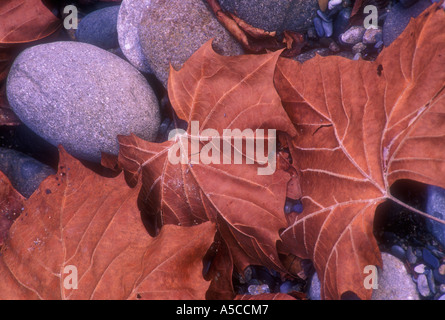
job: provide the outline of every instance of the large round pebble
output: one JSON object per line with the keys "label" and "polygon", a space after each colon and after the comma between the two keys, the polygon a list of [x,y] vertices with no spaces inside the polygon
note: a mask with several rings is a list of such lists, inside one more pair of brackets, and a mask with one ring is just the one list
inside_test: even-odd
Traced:
{"label": "large round pebble", "polygon": [[95,11],[94,11],[83,18],[80,22],[77,30],[76,31],[76,37],[78,41],[92,44],[104,49],[111,49],[119,47],[117,29],[117,19],[120,6],[112,6]]}
{"label": "large round pebble", "polygon": [[192,55],[195,52],[210,39],[214,38],[213,45],[216,52],[225,55],[238,55],[243,53],[242,47],[217,20],[202,0],[152,0],[148,7],[144,8],[142,18],[141,26],[139,28],[139,37],[142,49],[145,56],[149,62],[151,68],[159,80],[166,86],[171,64],[175,69],[179,69]]}
{"label": "large round pebble", "polygon": [[412,280],[405,267],[404,263],[392,255],[387,253],[382,253],[383,266],[383,270],[379,269],[378,284],[378,289],[373,289],[372,300],[418,300],[419,296],[415,284]]}
{"label": "large round pebble", "polygon": [[146,73],[152,73],[149,63],[143,54],[139,38],[139,34],[138,32],[144,10],[149,6],[151,0],[123,0],[119,11],[117,23],[118,41],[123,53],[130,63],[134,65],[139,71]]}
{"label": "large round pebble", "polygon": [[119,149],[117,135],[126,135],[133,133],[146,140],[155,140],[160,122],[159,104],[154,93],[142,75],[127,62],[116,56],[95,46],[83,43],[64,41],[34,46],[21,53],[12,66],[7,83],[7,97],[12,108],[19,118],[32,130],[46,140],[56,146],[60,144],[72,155],[85,160],[100,161],[101,152],[117,154]]}

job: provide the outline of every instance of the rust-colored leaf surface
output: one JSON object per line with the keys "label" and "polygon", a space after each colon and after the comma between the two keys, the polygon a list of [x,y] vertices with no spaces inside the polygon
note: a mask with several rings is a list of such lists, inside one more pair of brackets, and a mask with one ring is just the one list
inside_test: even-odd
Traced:
{"label": "rust-colored leaf surface", "polygon": [[[276,170],[272,175],[258,175],[258,169],[263,167],[255,158],[253,164],[246,164],[245,148],[239,151],[243,158],[241,164],[234,164],[232,151],[230,164],[217,164],[191,163],[192,151],[186,154],[187,158],[185,163],[172,164],[168,156],[178,141],[191,141],[197,137],[193,136],[192,123],[197,121],[200,136],[207,129],[215,129],[221,137],[224,129],[254,130],[261,129],[276,129],[295,136],[295,130],[284,110],[273,84],[273,75],[280,52],[262,55],[246,55],[234,57],[224,57],[214,53],[209,41],[189,59],[179,72],[172,69],[169,79],[169,97],[178,116],[189,124],[188,129],[179,140],[170,140],[161,144],[146,142],[134,136],[120,136],[119,162],[131,182],[142,174],[142,187],[141,198],[147,213],[151,214],[157,229],[166,224],[195,225],[209,220],[215,222],[233,257],[234,264],[242,271],[249,264],[263,265],[276,269],[281,269],[276,247],[280,229],[287,226],[283,211],[287,182],[291,175],[283,170]],[[202,154],[203,147],[200,143],[199,151],[192,154]]]}
{"label": "rust-colored leaf surface", "polygon": [[23,203],[25,199],[20,193],[13,188],[8,178],[0,171],[0,247],[2,246],[10,228],[15,219],[19,216],[22,210]]}
{"label": "rust-colored leaf surface", "polygon": [[13,43],[21,43],[34,41],[46,37],[56,31],[60,26],[60,20],[52,14],[50,10],[43,4],[41,0],[2,0],[0,4],[0,44]]}
{"label": "rust-colored leaf surface", "polygon": [[[0,263],[0,299],[204,299],[210,283],[202,278],[202,260],[215,237],[215,226],[209,222],[192,227],[166,226],[155,239],[149,236],[142,222],[137,202],[140,187],[131,188],[126,185],[123,175],[113,178],[105,178],[92,172],[62,150],[58,173],[45,180],[37,191],[25,203],[23,212],[10,229],[9,236],[1,250]],[[77,271],[77,289],[73,288],[73,266]]]}
{"label": "rust-colored leaf surface", "polygon": [[313,261],[322,285],[322,298],[339,299],[344,292],[353,291],[362,299],[370,298],[372,292],[363,287],[365,265],[381,265],[380,253],[373,232],[373,220],[376,207],[388,198],[397,201],[390,193],[390,186],[398,179],[409,179],[445,188],[445,33],[437,31],[445,29],[445,12],[436,3],[417,19],[413,20],[399,39],[381,53],[375,62],[353,61],[338,57],[317,57],[303,64],[285,59],[279,61],[275,78],[276,86],[286,110],[300,134],[294,139],[293,158],[300,171],[304,210],[282,234],[283,241],[298,257],[309,258]]}

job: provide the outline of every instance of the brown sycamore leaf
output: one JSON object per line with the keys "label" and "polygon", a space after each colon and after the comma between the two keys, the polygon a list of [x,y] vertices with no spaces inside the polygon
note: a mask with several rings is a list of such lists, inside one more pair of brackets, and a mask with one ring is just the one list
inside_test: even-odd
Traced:
{"label": "brown sycamore leaf", "polygon": [[344,292],[351,291],[364,300],[370,298],[372,291],[364,288],[364,266],[369,265],[381,265],[381,257],[373,232],[373,221],[376,207],[388,198],[402,204],[390,194],[390,187],[396,180],[409,179],[445,188],[445,33],[437,31],[445,29],[445,12],[436,3],[418,18],[412,21],[400,38],[382,52],[375,62],[349,60],[338,57],[317,57],[302,64],[282,58],[278,64],[275,81],[284,106],[300,134],[294,140],[293,158],[300,170],[304,210],[282,234],[283,241],[296,255],[313,261],[322,285],[322,298],[339,300]]}
{"label": "brown sycamore leaf", "polygon": [[[215,222],[233,257],[234,263],[240,271],[250,264],[263,265],[277,270],[281,268],[276,248],[276,242],[279,238],[279,230],[287,225],[283,211],[286,192],[286,184],[291,175],[283,170],[276,170],[272,175],[258,175],[260,165],[257,158],[252,159],[253,164],[247,164],[246,150],[234,149],[234,141],[229,142],[232,156],[220,160],[221,164],[205,164],[200,160],[194,163],[191,157],[205,154],[204,149],[210,145],[200,142],[198,150],[185,152],[186,162],[174,164],[169,160],[169,151],[175,154],[178,144],[187,142],[189,146],[198,139],[198,134],[193,132],[193,123],[197,123],[196,127],[200,135],[206,135],[209,129],[214,129],[221,137],[224,129],[238,130],[275,129],[295,135],[295,129],[283,109],[278,95],[273,86],[273,75],[280,52],[262,55],[246,55],[234,57],[224,57],[215,53],[209,41],[191,57],[180,71],[171,70],[168,89],[172,105],[178,116],[189,124],[187,131],[179,138],[159,144],[145,141],[134,136],[120,136],[119,161],[129,180],[135,182],[142,173],[141,202],[156,228],[153,232],[166,224],[195,225],[209,220]],[[242,158],[242,164],[234,164],[234,150],[238,150]],[[256,143],[267,143],[267,137],[262,140],[258,136]],[[225,159],[231,160],[229,164],[222,164]],[[213,139],[212,143],[218,144],[219,139]]]}
{"label": "brown sycamore leaf", "polygon": [[45,38],[60,28],[61,23],[59,19],[53,15],[49,9],[43,4],[41,0],[2,0],[0,4],[0,44],[13,43],[25,43]]}
{"label": "brown sycamore leaf", "polygon": [[[134,188],[128,187],[122,174],[115,178],[105,178],[89,170],[61,149],[58,173],[46,179],[35,193],[25,203],[23,212],[11,228],[0,255],[0,299],[190,299],[204,299],[210,283],[202,278],[202,260],[215,237],[215,227],[211,222],[192,227],[166,226],[155,239],[150,237],[143,224],[137,204],[140,185]],[[73,265],[77,271],[77,290],[66,285],[73,285]]]}
{"label": "brown sycamore leaf", "polygon": [[13,188],[8,178],[0,171],[0,247],[2,246],[10,228],[15,219],[19,216],[22,210],[23,204],[25,198],[17,191]]}
{"label": "brown sycamore leaf", "polygon": [[326,11],[326,10],[328,7],[329,0],[318,0],[319,6],[321,11]]}

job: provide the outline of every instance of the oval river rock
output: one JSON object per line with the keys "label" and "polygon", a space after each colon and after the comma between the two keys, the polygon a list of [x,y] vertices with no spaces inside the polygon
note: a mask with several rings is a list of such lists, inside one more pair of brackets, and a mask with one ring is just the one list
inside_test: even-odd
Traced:
{"label": "oval river rock", "polygon": [[126,135],[133,133],[142,138],[150,141],[155,140],[160,123],[160,113],[158,100],[146,80],[132,65],[111,53],[89,44],[73,42],[55,42],[32,47],[21,53],[12,66],[7,82],[7,97],[12,108],[19,118],[32,130],[46,140],[56,146],[60,144],[75,157],[96,162],[100,161],[101,152],[118,154],[118,146],[117,135]]}

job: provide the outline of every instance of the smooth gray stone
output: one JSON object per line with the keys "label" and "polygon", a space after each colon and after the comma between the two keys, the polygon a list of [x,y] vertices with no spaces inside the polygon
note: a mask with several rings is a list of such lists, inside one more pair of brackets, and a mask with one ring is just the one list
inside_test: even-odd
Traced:
{"label": "smooth gray stone", "polygon": [[311,278],[310,280],[310,284],[308,294],[309,299],[312,300],[321,300],[321,284],[317,273],[315,272]]}
{"label": "smooth gray stone", "polygon": [[387,16],[384,23],[383,28],[383,41],[385,46],[389,46],[405,29],[409,22],[412,17],[416,17],[419,15],[427,8],[431,5],[431,0],[420,0],[406,9],[400,2],[393,6]]}
{"label": "smooth gray stone", "polygon": [[123,0],[120,7],[117,23],[118,41],[123,53],[130,63],[143,73],[152,73],[149,63],[145,57],[142,50],[139,38],[138,30],[140,26],[143,12],[147,9],[151,1],[152,0]]}
{"label": "smooth gray stone", "polygon": [[80,22],[77,30],[76,31],[76,39],[81,42],[88,43],[104,49],[111,49],[119,47],[117,31],[117,19],[119,11],[119,6],[113,6],[111,7],[107,7],[93,12],[84,17]]}
{"label": "smooth gray stone", "polygon": [[383,267],[382,271],[379,267],[378,284],[378,289],[373,289],[372,300],[420,300],[419,295],[417,291],[416,286],[406,269],[404,263],[392,255],[387,253],[382,253]]}
{"label": "smooth gray stone", "polygon": [[14,112],[30,129],[55,146],[61,144],[72,155],[82,159],[99,162],[101,158],[101,152],[117,154],[119,147],[116,135],[128,135],[132,133],[146,140],[155,140],[160,123],[160,111],[156,96],[144,77],[131,65],[117,56],[95,46],[83,43],[66,41],[45,44],[32,47],[22,52],[12,65],[7,82],[7,98]]}
{"label": "smooth gray stone", "polygon": [[139,28],[139,37],[143,52],[149,63],[152,70],[159,80],[166,86],[171,65],[177,70],[203,45],[214,37],[213,46],[216,52],[223,55],[238,55],[243,53],[242,47],[217,20],[209,9],[202,0],[152,0],[147,8],[144,9],[141,25]]}
{"label": "smooth gray stone", "polygon": [[[433,186],[428,186],[427,191],[426,212],[431,215],[443,220],[445,220],[445,190],[439,187]],[[430,219],[426,219],[427,228],[432,234],[441,244],[443,246],[445,246],[445,225]]]}
{"label": "smooth gray stone", "polygon": [[248,23],[256,27],[269,31],[276,31],[280,33],[286,30],[293,31],[304,31],[311,27],[313,19],[317,16],[318,0],[229,0],[220,0],[220,4],[223,9],[236,14]]}
{"label": "smooth gray stone", "polygon": [[26,198],[29,198],[39,186],[41,182],[47,178],[48,176],[56,173],[56,171],[50,167],[38,161],[33,158],[22,153],[11,149],[0,148],[0,169],[9,179],[13,187]]}

